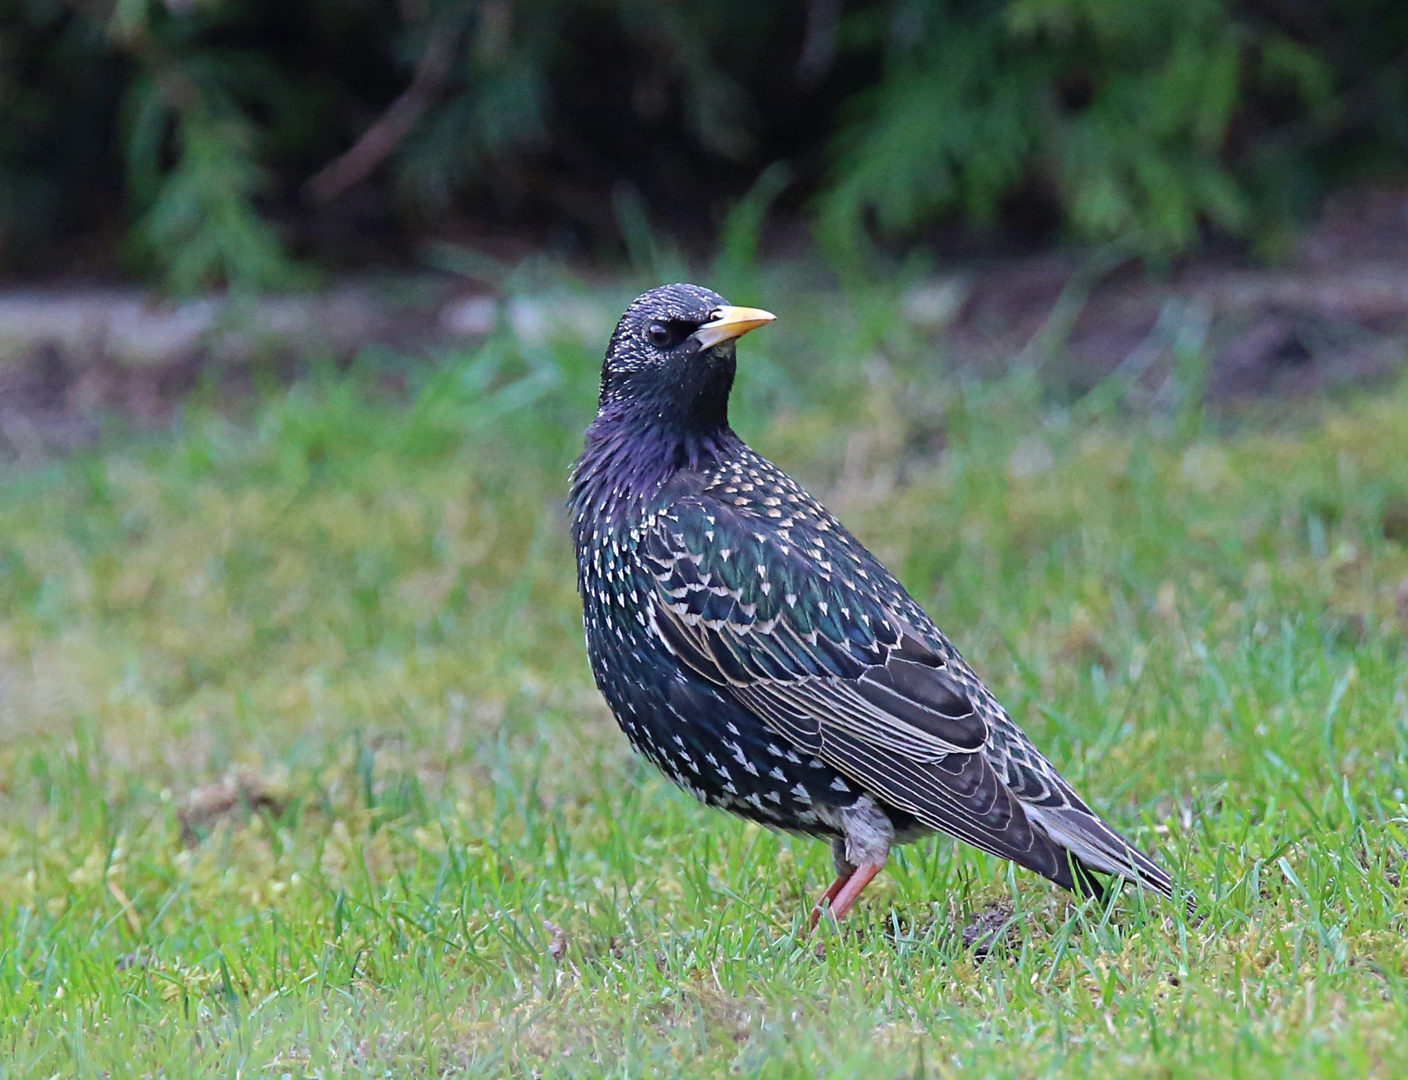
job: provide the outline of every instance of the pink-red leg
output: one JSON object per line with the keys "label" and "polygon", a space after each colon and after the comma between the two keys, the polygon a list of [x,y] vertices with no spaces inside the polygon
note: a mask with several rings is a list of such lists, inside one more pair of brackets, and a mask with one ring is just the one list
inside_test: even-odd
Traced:
{"label": "pink-red leg", "polygon": [[814,931],[824,910],[828,904],[834,905],[836,899],[857,871],[853,869],[848,872],[839,875],[817,902],[811,914],[808,933]]}
{"label": "pink-red leg", "polygon": [[825,907],[829,902],[832,918],[838,922],[849,912],[862,892],[884,867],[882,862],[862,863],[847,875],[839,876],[818,902],[812,913],[809,932],[814,930]]}
{"label": "pink-red leg", "polygon": [[864,889],[884,867],[884,862],[861,863],[831,903],[832,917],[839,921],[848,913]]}

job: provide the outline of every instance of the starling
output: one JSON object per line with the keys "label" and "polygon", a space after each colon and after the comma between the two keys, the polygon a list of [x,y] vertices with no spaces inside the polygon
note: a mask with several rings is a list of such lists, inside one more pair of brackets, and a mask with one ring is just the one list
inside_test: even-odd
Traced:
{"label": "starling", "polygon": [[830,839],[837,876],[812,913],[812,926],[826,905],[839,920],[884,865],[892,847],[938,831],[1035,871],[1067,889],[1101,896],[1098,872],[1120,876],[1171,897],[1170,875],[1094,813],[1042,755],[906,590],[816,499],[732,432],[727,415],[738,337],[775,319],[766,311],[732,306],[710,289],[676,283],[649,291],[630,304],[611,337],[602,370],[599,406],[573,474],[569,500],[588,653],[595,680],[631,744],[675,782],[703,801],[770,827]]}

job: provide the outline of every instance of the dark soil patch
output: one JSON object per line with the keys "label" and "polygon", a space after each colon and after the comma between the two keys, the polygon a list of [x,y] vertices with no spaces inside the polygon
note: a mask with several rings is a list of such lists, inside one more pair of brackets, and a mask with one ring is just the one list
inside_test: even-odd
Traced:
{"label": "dark soil patch", "polygon": [[979,267],[954,276],[963,298],[939,336],[966,366],[999,370],[1041,336],[1055,332],[1045,364],[1049,381],[1076,394],[1091,388],[1122,367],[1153,393],[1178,360],[1179,350],[1201,350],[1207,358],[1206,382],[1211,403],[1230,403],[1274,395],[1307,396],[1344,385],[1372,383],[1400,369],[1408,355],[1408,188],[1364,191],[1332,203],[1318,226],[1306,234],[1285,266],[1264,271],[1204,259],[1158,275],[1130,263],[1092,274],[1089,260],[1076,253],[1054,253]]}

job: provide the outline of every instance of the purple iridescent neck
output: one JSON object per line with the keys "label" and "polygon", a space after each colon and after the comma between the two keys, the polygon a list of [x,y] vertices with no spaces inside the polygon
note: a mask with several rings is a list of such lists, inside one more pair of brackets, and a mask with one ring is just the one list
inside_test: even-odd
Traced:
{"label": "purple iridescent neck", "polygon": [[643,517],[652,502],[673,478],[683,472],[705,472],[732,449],[741,446],[741,441],[727,425],[700,430],[684,430],[643,418],[631,408],[613,403],[604,406],[586,432],[585,451],[574,467],[568,503],[575,531],[628,529]]}

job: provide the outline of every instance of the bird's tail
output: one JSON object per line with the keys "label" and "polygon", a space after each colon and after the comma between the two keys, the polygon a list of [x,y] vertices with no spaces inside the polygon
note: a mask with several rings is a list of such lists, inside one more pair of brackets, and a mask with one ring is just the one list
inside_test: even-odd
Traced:
{"label": "bird's tail", "polygon": [[[1154,859],[1137,848],[1092,812],[1080,805],[1055,808],[1024,804],[1023,808],[1031,822],[1073,857],[1074,883],[1080,892],[1101,897],[1104,889],[1090,872],[1097,871],[1116,875],[1169,898],[1174,899],[1174,883],[1168,872]],[[1190,915],[1196,910],[1196,900],[1190,896],[1186,901]]]}

